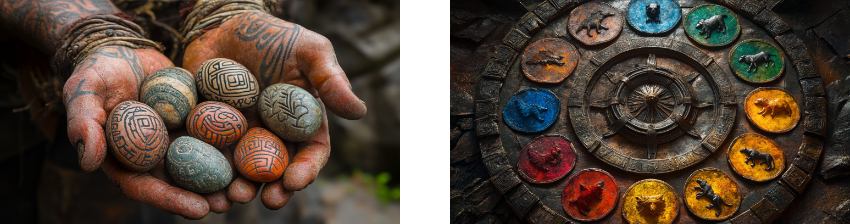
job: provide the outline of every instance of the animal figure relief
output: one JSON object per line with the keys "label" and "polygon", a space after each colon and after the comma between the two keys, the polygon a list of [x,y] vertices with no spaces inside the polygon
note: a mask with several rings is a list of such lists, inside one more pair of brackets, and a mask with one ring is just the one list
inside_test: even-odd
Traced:
{"label": "animal figure relief", "polygon": [[600,180],[597,184],[586,187],[580,184],[579,187],[579,193],[578,197],[569,201],[571,203],[576,204],[580,211],[583,215],[587,215],[590,211],[590,203],[595,200],[602,200],[602,192],[604,189],[604,181]]}
{"label": "animal figure relief", "polygon": [[705,181],[698,179],[695,181],[700,185],[693,188],[702,192],[697,193],[695,198],[703,197],[707,197],[711,203],[705,208],[709,209],[713,207],[717,207],[717,211],[714,213],[718,217],[722,210],[722,205],[732,206],[731,204],[727,204],[722,198],[713,191],[712,186]]}
{"label": "animal figure relief", "polygon": [[769,66],[773,66],[775,65],[774,61],[769,58],[775,56],[776,56],[763,51],[752,55],[744,55],[740,56],[738,61],[749,65],[747,72],[757,72],[758,68],[758,64],[764,63],[766,68]]}
{"label": "animal figure relief", "polygon": [[574,33],[578,35],[581,30],[586,30],[586,34],[588,37],[592,37],[590,33],[591,29],[595,29],[598,36],[603,30],[607,31],[609,28],[602,26],[602,23],[605,18],[616,15],[614,13],[606,12],[599,10],[601,11],[594,12],[589,16],[584,19],[581,23],[579,27]]}
{"label": "animal figure relief", "polygon": [[545,120],[541,117],[543,116],[542,112],[548,110],[548,109],[549,108],[534,104],[526,104],[522,101],[518,101],[518,107],[523,117],[527,117],[531,115],[534,115],[536,119],[541,121]]}
{"label": "animal figure relief", "polygon": [[766,171],[770,170],[776,167],[773,159],[771,155],[769,153],[765,153],[757,151],[753,149],[745,148],[739,150],[739,151],[745,155],[747,155],[747,159],[745,160],[745,164],[749,164],[750,161],[752,161],[751,167],[754,167],[756,163],[756,160],[761,160],[763,161],[759,163],[759,165],[767,163],[767,168],[763,169]]}
{"label": "animal figure relief", "polygon": [[554,146],[543,150],[543,152],[539,152],[533,148],[530,148],[527,152],[530,162],[535,166],[544,170],[549,171],[560,163],[562,159],[561,154],[561,150],[560,146],[556,145]]}
{"label": "animal figure relief", "polygon": [[724,19],[728,16],[723,14],[720,15],[715,15],[707,19],[700,19],[695,27],[701,31],[698,33],[704,35],[704,38],[707,39],[711,37],[711,33],[716,30],[725,34],[726,32],[726,27]]}
{"label": "animal figure relief", "polygon": [[646,14],[648,18],[645,23],[659,23],[661,22],[659,18],[660,12],[660,7],[658,4],[652,3],[653,4],[649,4],[645,7],[646,11]]}
{"label": "animal figure relief", "polygon": [[664,209],[666,201],[660,193],[659,195],[654,195],[650,196],[644,195],[634,197],[637,201],[636,207],[639,212],[649,215],[659,215]]}
{"label": "animal figure relief", "polygon": [[777,99],[771,100],[764,98],[758,98],[753,104],[757,106],[762,107],[762,110],[757,113],[760,115],[766,116],[769,115],[773,117],[777,115],[786,114],[791,115],[792,111],[789,104],[785,100],[781,99]]}
{"label": "animal figure relief", "polygon": [[562,66],[566,63],[560,61],[565,57],[561,55],[557,55],[552,52],[548,50],[543,50],[538,52],[530,59],[530,60],[526,62],[526,64],[530,64],[549,65],[549,64]]}

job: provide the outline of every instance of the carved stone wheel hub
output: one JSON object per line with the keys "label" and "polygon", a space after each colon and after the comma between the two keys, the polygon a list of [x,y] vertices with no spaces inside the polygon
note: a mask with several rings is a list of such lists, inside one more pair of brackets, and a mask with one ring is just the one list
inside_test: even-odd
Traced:
{"label": "carved stone wheel hub", "polygon": [[573,126],[580,140],[591,154],[613,166],[629,172],[651,174],[667,173],[688,167],[704,159],[715,151],[727,136],[735,118],[736,95],[729,91],[731,87],[726,77],[731,77],[706,54],[687,43],[665,38],[641,38],[620,41],[601,51],[589,60],[573,82],[568,107]]}

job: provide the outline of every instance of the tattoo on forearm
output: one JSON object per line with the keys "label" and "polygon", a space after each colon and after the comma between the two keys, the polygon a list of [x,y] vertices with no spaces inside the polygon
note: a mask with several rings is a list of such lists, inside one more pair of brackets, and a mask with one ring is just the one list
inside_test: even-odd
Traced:
{"label": "tattoo on forearm", "polygon": [[85,90],[81,90],[82,87],[87,80],[88,79],[82,79],[78,84],[73,94],[71,94],[65,102],[66,107],[67,106],[77,98],[84,95],[91,94],[97,97],[99,97],[99,96],[96,92]]}
{"label": "tattoo on forearm", "polygon": [[54,52],[63,31],[74,22],[83,17],[91,14],[112,13],[116,12],[114,6],[107,0],[26,0],[16,1],[0,1],[0,18],[6,31],[14,31],[21,34],[20,38],[29,41],[44,52],[50,54]]}
{"label": "tattoo on forearm", "polygon": [[274,76],[280,73],[284,66],[284,64],[291,54],[296,41],[301,32],[301,28],[296,24],[284,21],[265,13],[251,12],[239,20],[235,34],[241,41],[250,42],[254,42],[257,50],[264,51],[259,70],[259,76],[265,86],[269,86]]}

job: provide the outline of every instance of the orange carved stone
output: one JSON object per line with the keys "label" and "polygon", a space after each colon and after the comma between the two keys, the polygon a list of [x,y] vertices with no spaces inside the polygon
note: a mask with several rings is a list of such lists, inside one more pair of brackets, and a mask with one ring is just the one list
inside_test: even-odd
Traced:
{"label": "orange carved stone", "polygon": [[234,152],[234,160],[237,170],[244,176],[250,180],[258,182],[271,182],[279,179],[282,175],[288,164],[288,154],[282,141],[270,131],[259,127],[255,127],[250,129],[237,145]]}
{"label": "orange carved stone", "polygon": [[208,101],[200,104],[193,109],[189,114],[186,123],[188,134],[193,137],[203,141],[219,149],[237,142],[243,136],[247,129],[247,123],[245,117],[236,109],[224,103],[212,101]]}

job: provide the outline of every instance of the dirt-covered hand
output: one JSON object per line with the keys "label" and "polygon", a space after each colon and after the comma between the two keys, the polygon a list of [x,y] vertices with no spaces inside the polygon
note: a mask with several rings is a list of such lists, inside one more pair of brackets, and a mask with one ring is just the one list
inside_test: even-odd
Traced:
{"label": "dirt-covered hand", "polygon": [[[83,171],[90,172],[102,167],[105,173],[128,198],[147,204],[163,211],[194,219],[202,218],[211,210],[215,212],[223,212],[229,209],[230,201],[223,197],[224,191],[203,196],[175,187],[168,183],[171,179],[164,171],[163,160],[153,170],[146,172],[133,172],[126,169],[107,153],[108,148],[104,133],[104,126],[108,113],[121,102],[132,100],[138,101],[140,86],[146,76],[162,68],[174,66],[170,60],[156,50],[144,49],[134,49],[121,46],[107,46],[95,50],[76,66],[72,75],[65,84],[63,92],[67,115],[69,140],[78,151],[78,160]],[[170,133],[172,139],[185,133]]]}
{"label": "dirt-covered hand", "polygon": [[[196,72],[201,63],[212,58],[228,58],[244,65],[259,80],[261,89],[276,83],[285,83],[295,85],[308,91],[326,105],[325,109],[344,119],[359,119],[367,112],[366,105],[352,91],[348,79],[336,60],[336,56],[330,41],[323,36],[293,23],[282,20],[263,12],[248,12],[235,17],[199,37],[187,46],[183,64],[185,68],[191,72]],[[327,117],[325,116],[318,132],[311,140],[295,144],[289,151],[295,153],[292,163],[288,166],[281,181],[266,184],[262,193],[263,202],[269,209],[277,209],[283,206],[295,190],[301,190],[314,181],[319,171],[325,164],[330,154],[330,138],[328,134]],[[241,192],[258,191],[260,185],[243,179],[231,185],[231,192]],[[233,200],[240,202],[246,198],[235,198],[232,193],[229,197]],[[232,189],[235,185],[246,189]]]}

